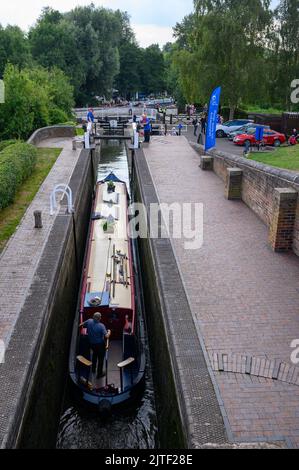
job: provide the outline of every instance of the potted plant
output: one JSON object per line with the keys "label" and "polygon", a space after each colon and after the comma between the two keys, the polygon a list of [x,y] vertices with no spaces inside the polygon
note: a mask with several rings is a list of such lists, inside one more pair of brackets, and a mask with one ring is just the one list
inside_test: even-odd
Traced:
{"label": "potted plant", "polygon": [[109,181],[108,184],[108,193],[113,193],[115,190],[115,184],[111,181]]}

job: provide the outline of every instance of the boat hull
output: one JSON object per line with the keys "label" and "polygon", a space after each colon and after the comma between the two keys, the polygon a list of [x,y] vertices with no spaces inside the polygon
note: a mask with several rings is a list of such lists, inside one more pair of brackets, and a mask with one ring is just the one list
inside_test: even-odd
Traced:
{"label": "boat hull", "polygon": [[[137,399],[144,389],[146,364],[144,323],[142,302],[140,302],[141,288],[141,280],[135,265],[137,245],[129,239],[128,246],[128,263],[130,271],[130,288],[131,305],[124,308],[120,305],[114,306],[107,305],[98,307],[93,307],[86,304],[86,288],[88,280],[88,267],[91,256],[91,243],[94,238],[94,221],[91,215],[88,241],[86,250],[76,317],[74,322],[69,360],[69,374],[71,381],[73,393],[75,397],[101,412],[120,407]],[[92,318],[94,313],[99,311],[102,315],[103,321],[107,328],[112,329],[111,345],[112,351],[117,342],[121,345],[121,362],[133,357],[133,364],[125,369],[117,368],[118,364],[114,364],[113,377],[103,378],[99,386],[93,385],[91,370],[91,354],[90,347],[84,347],[87,337],[78,326],[88,318]],[[124,322],[124,318],[130,317],[132,329],[130,333],[124,331],[120,334],[120,322]],[[82,355],[88,365],[78,362],[78,357]],[[113,175],[111,181],[118,182],[119,180]],[[95,213],[95,202],[91,214]],[[113,385],[119,376],[118,384]]]}

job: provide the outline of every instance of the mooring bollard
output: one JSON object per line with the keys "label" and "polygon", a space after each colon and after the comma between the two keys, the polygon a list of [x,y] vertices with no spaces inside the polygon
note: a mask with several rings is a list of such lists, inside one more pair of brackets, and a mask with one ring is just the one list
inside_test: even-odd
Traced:
{"label": "mooring bollard", "polygon": [[42,212],[40,211],[35,211],[34,214],[35,224],[35,228],[40,229],[43,227],[42,222]]}

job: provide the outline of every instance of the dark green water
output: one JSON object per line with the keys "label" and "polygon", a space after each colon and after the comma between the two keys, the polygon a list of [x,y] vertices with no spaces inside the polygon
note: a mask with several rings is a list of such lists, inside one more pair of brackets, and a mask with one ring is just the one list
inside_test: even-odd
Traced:
{"label": "dark green water", "polygon": [[[155,406],[155,397],[150,364],[149,353],[147,353],[147,370],[145,391],[138,402],[114,414],[105,422],[100,419],[96,411],[88,409],[82,404],[73,401],[71,391],[67,385],[57,440],[57,448],[64,449],[154,449],[158,447],[158,436]],[[124,144],[120,144],[116,141],[111,141],[103,144],[99,168],[98,179],[102,180],[112,171],[121,179],[127,182],[129,189],[129,179],[126,152]]]}

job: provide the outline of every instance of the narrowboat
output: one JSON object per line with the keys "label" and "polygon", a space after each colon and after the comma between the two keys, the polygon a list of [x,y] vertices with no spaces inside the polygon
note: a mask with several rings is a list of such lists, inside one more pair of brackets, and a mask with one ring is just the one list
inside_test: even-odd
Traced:
{"label": "narrowboat", "polygon": [[[128,232],[129,228],[128,208],[129,198],[126,184],[111,173],[107,178],[97,184],[91,218],[76,317],[73,330],[69,363],[70,378],[80,398],[102,411],[106,411],[137,397],[144,383],[145,369],[145,344],[143,308],[140,298],[140,289],[137,263],[136,247]],[[85,321],[92,318],[95,313],[101,313],[101,321],[111,332],[111,337],[106,342],[106,352],[104,362],[104,370],[105,376],[99,379],[92,372],[92,354],[87,329],[81,326]]]}

